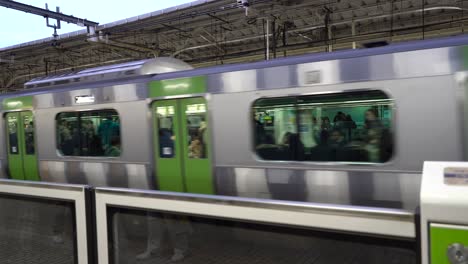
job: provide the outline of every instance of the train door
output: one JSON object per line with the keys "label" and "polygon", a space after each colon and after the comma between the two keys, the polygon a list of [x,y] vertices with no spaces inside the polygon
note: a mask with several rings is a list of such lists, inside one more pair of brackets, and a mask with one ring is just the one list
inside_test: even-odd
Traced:
{"label": "train door", "polygon": [[214,194],[212,171],[212,163],[210,133],[208,129],[207,109],[206,100],[201,98],[188,98],[184,99],[155,101],[152,106],[154,119],[155,155],[156,165],[155,172],[160,190],[169,191],[210,194]]}
{"label": "train door", "polygon": [[11,112],[6,114],[7,143],[8,167],[10,178],[18,180],[39,180],[36,150],[34,124],[34,118],[31,111],[24,111],[20,112]]}

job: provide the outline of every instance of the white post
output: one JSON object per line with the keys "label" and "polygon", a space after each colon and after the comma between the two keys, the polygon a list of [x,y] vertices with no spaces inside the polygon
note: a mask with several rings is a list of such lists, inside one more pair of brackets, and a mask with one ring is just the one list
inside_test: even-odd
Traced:
{"label": "white post", "polygon": [[270,56],[270,35],[269,30],[270,26],[269,22],[270,23],[269,19],[266,19],[266,38],[267,36],[266,43],[266,60],[269,60]]}
{"label": "white post", "polygon": [[[356,34],[356,31],[355,22],[353,19],[352,24],[352,37],[354,38]],[[352,44],[352,48],[355,49],[356,49],[356,41],[353,41]]]}

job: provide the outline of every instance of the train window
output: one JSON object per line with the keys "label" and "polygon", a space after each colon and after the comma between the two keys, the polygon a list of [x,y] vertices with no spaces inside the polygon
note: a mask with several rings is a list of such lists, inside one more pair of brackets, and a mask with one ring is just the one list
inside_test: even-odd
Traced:
{"label": "train window", "polygon": [[203,104],[188,104],[186,107],[185,112],[187,120],[188,145],[188,158],[199,159],[206,158],[207,139],[206,135],[207,131],[207,125],[205,120],[206,112],[206,105],[202,103]]}
{"label": "train window", "polygon": [[121,151],[120,142],[120,122],[118,114],[115,110],[100,110],[96,111],[72,112],[61,113],[57,115],[57,148],[64,156],[97,156],[116,157],[120,156]]}
{"label": "train window", "polygon": [[9,145],[10,153],[13,154],[17,154],[19,153],[18,140],[18,121],[16,116],[8,116],[7,119],[8,125],[9,141]]}
{"label": "train window", "polygon": [[253,104],[253,113],[255,149],[258,156],[265,160],[288,160],[303,161],[384,163],[390,159],[393,152],[392,119],[393,100],[380,91],[364,91],[333,94],[260,99]]}
{"label": "train window", "polygon": [[175,111],[174,106],[170,105],[171,106],[160,106],[156,109],[158,121],[159,137],[159,152],[161,158],[173,158],[175,155],[175,142],[176,138],[174,132],[174,119]]}

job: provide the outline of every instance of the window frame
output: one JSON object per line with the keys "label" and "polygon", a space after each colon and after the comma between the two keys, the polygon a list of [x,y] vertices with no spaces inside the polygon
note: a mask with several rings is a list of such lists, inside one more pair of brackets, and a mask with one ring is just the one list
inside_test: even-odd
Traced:
{"label": "window frame", "polygon": [[[266,164],[276,164],[307,165],[338,166],[360,166],[362,165],[367,167],[374,166],[378,167],[387,166],[394,164],[398,156],[398,147],[397,112],[397,104],[396,100],[387,89],[379,88],[365,88],[363,89],[344,89],[332,91],[324,91],[309,93],[291,93],[286,95],[282,94],[274,94],[266,96],[260,96],[251,101],[249,112],[250,142],[250,150],[253,158],[256,162]],[[258,101],[268,99],[290,99],[295,101],[294,107],[296,110],[296,127],[299,128],[298,115],[298,109],[297,102],[301,97],[331,95],[337,95],[351,93],[359,93],[371,92],[379,92],[386,96],[392,102],[389,105],[391,112],[391,125],[390,129],[393,148],[391,155],[387,161],[383,162],[341,161],[320,161],[306,160],[302,161],[298,160],[273,160],[263,159],[257,152],[256,137],[256,133],[253,118],[255,114],[255,105]]]}
{"label": "window frame", "polygon": [[[97,109],[85,109],[65,111],[60,111],[55,114],[54,132],[55,150],[58,157],[65,158],[88,159],[98,160],[107,159],[113,160],[122,159],[123,155],[123,144],[122,128],[121,123],[122,125],[121,113],[117,109],[113,108],[101,108]],[[60,148],[58,146],[58,119],[61,114],[69,114],[76,113],[78,116],[78,118],[81,118],[80,114],[88,112],[99,112],[102,111],[114,111],[119,118],[120,124],[119,122],[120,146],[120,156],[96,156],[64,155]]]}

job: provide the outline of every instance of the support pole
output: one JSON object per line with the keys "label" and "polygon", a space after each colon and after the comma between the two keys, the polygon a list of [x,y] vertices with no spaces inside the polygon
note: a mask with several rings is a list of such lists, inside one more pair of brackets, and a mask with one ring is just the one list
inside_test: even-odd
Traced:
{"label": "support pole", "polygon": [[352,36],[353,40],[352,45],[352,49],[356,49],[357,45],[356,46],[356,41],[354,41],[354,38],[356,34],[356,27],[354,19],[353,20],[351,25],[352,27],[351,26],[352,32]]}
{"label": "support pole", "polygon": [[88,27],[96,27],[99,23],[83,19],[68,15],[65,15],[59,12],[49,11],[51,10],[44,9],[29,5],[20,3],[14,1],[6,0],[0,0],[0,6],[17,10],[37,15],[42,16],[46,18],[56,19],[56,20]]}
{"label": "support pole", "polygon": [[270,32],[268,31],[270,31],[269,27],[270,29],[270,23],[269,19],[266,19],[266,60],[269,60],[270,58]]}

